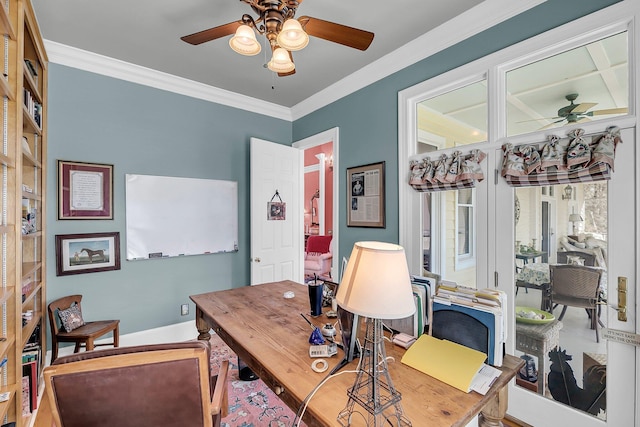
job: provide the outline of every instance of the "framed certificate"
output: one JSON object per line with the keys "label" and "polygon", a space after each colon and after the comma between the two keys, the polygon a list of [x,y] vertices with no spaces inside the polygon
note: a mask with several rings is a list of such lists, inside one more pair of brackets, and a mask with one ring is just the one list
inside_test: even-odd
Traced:
{"label": "framed certificate", "polygon": [[58,219],[62,220],[71,219],[113,219],[113,165],[78,162],[58,160]]}

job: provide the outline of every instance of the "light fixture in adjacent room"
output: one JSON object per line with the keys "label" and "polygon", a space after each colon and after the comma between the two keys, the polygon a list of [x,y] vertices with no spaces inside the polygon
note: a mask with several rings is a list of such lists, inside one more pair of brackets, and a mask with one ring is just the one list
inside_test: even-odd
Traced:
{"label": "light fixture in adjacent room", "polygon": [[[367,426],[411,426],[411,422],[405,416],[400,402],[401,396],[392,383],[388,369],[381,319],[398,319],[410,316],[416,311],[405,253],[402,247],[394,244],[379,242],[357,242],[354,246],[336,296],[337,303],[345,310],[357,315],[366,317],[366,330],[362,355],[355,381],[352,387],[347,390],[348,398],[347,406],[338,414],[338,420],[342,426],[351,426],[352,416],[367,417]],[[360,405],[365,411],[358,411],[354,405]]]}
{"label": "light fixture in adjacent room", "polygon": [[574,236],[577,235],[576,230],[576,223],[584,222],[583,221],[583,219],[580,214],[575,213],[571,213],[569,216],[569,222],[571,222],[573,227],[573,234]]}
{"label": "light fixture in adjacent room", "polygon": [[240,25],[236,31],[234,36],[229,40],[230,47],[236,52],[242,55],[251,56],[258,54],[261,50],[261,46],[256,39],[255,33],[249,25]]}
{"label": "light fixture in adjacent room", "polygon": [[567,185],[563,190],[562,200],[571,200],[573,191],[573,189],[571,185]]}

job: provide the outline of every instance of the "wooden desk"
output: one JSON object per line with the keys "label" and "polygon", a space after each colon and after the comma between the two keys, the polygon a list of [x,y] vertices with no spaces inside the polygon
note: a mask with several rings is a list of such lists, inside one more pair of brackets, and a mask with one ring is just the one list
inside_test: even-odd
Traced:
{"label": "wooden desk", "polygon": [[[236,353],[293,411],[297,412],[304,399],[327,374],[315,373],[310,366],[313,360],[308,355],[310,327],[299,314],[310,312],[306,286],[289,281],[272,283],[190,296],[196,307],[196,326],[201,340],[210,340],[209,330],[213,329]],[[390,375],[397,389],[402,395],[402,405],[405,413],[415,427],[427,424],[431,427],[465,426],[481,411],[480,426],[499,426],[507,407],[507,385],[524,363],[521,359],[509,355],[505,356],[502,373],[485,397],[474,392],[464,393],[444,383],[400,363],[405,349],[389,344],[386,352],[396,360],[389,362]],[[353,385],[355,373],[344,373],[326,382],[310,401],[303,418],[309,426],[339,426],[337,415],[347,404],[347,389]],[[329,359],[329,372],[344,356],[340,350],[337,356]],[[330,320],[322,316],[311,320],[319,326]],[[354,361],[340,372],[354,370],[358,361]],[[283,293],[292,290],[296,296],[285,300]],[[354,427],[362,422],[358,417],[354,417]]]}

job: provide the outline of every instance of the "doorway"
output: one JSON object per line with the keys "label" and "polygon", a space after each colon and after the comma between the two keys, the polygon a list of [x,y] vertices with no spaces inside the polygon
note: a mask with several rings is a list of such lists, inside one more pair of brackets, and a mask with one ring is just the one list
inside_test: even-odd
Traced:
{"label": "doorway", "polygon": [[312,235],[332,235],[331,245],[333,254],[331,266],[331,277],[337,277],[336,259],[340,259],[338,252],[338,231],[339,225],[337,221],[339,205],[338,195],[339,191],[339,176],[335,173],[338,169],[338,155],[339,149],[338,128],[334,128],[295,142],[292,146],[304,151],[304,180],[302,184],[304,189],[302,220],[303,227],[300,234],[305,237],[302,246],[304,252],[308,237]]}

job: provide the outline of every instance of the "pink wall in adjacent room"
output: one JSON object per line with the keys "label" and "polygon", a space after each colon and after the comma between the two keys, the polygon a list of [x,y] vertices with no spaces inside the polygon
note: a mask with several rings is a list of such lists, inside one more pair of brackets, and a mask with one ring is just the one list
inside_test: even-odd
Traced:
{"label": "pink wall in adjacent room", "polygon": [[[333,155],[333,143],[329,142],[324,144],[306,149],[304,153],[304,167],[317,164],[318,160],[315,156],[323,152],[325,156],[325,193],[324,197],[325,203],[325,234],[333,234],[333,171],[327,160]],[[318,181],[320,172],[314,171],[305,174],[304,183],[304,203],[305,217],[304,219],[305,227],[311,223],[311,206],[310,201],[314,193],[319,187]],[[316,223],[318,218],[315,217]]]}

